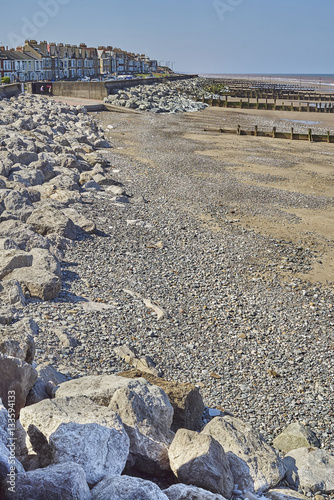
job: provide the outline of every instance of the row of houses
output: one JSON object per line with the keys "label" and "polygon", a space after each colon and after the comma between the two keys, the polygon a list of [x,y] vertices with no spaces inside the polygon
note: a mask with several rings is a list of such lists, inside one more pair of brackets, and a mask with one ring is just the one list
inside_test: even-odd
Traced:
{"label": "row of houses", "polygon": [[92,78],[100,76],[113,74],[150,73],[157,71],[158,65],[156,60],[151,60],[144,54],[136,54],[124,51],[110,46],[88,47],[83,43],[78,46],[60,43],[49,43],[45,41],[39,43],[35,40],[26,40],[24,46],[9,50],[0,46],[0,78],[9,77],[12,82],[18,82],[48,80],[60,80],[64,79],[75,80],[87,77]]}

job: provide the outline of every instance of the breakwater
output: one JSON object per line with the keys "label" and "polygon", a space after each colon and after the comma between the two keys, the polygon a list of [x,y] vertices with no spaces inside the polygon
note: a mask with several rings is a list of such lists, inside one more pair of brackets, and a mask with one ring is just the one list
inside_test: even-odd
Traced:
{"label": "breakwater", "polygon": [[239,124],[236,129],[225,129],[221,128],[219,129],[205,128],[204,131],[207,132],[215,132],[219,133],[237,135],[241,136],[242,135],[258,137],[263,137],[283,139],[298,140],[302,140],[312,142],[321,142],[334,143],[334,136],[330,134],[329,130],[326,135],[322,134],[313,134],[312,129],[308,129],[308,133],[295,133],[292,127],[290,132],[281,132],[277,131],[276,127],[273,127],[272,131],[264,131],[258,130],[257,126],[254,127],[254,130],[242,130]]}

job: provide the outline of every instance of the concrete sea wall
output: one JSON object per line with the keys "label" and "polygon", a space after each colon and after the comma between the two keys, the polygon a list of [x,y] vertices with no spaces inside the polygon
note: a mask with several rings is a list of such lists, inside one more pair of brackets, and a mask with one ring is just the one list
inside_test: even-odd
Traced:
{"label": "concrete sea wall", "polygon": [[21,92],[21,84],[19,83],[14,83],[16,84],[0,85],[0,98],[3,97],[8,98],[16,96],[20,94]]}
{"label": "concrete sea wall", "polygon": [[[52,94],[55,96],[64,96],[91,99],[102,100],[115,90],[127,87],[133,87],[137,85],[148,85],[161,82],[164,80],[160,78],[146,78],[144,79],[122,80],[118,80],[106,82],[68,82],[64,81],[58,82],[52,82]],[[177,80],[182,80],[195,77],[198,75],[172,75],[164,79],[166,80],[172,81]],[[27,93],[35,93],[34,88],[39,85],[43,85],[43,82],[37,83],[27,83]]]}

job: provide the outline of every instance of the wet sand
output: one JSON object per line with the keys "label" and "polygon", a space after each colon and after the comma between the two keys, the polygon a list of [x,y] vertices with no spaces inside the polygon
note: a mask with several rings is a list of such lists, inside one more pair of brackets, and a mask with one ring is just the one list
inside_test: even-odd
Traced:
{"label": "wet sand", "polygon": [[[261,127],[261,119],[265,119],[263,129],[268,128],[268,120],[273,120],[279,131],[288,126],[288,121],[319,121],[317,125],[305,125],[305,132],[311,126],[315,133],[318,127],[334,129],[334,116],[320,113],[299,113],[253,110],[239,110],[215,108],[209,108],[200,114],[187,115],[186,119],[195,121],[198,127],[198,132],[185,135],[188,139],[202,142],[204,147],[197,150],[200,154],[221,160],[225,168],[228,161],[235,176],[245,187],[253,185],[296,194],[328,199],[324,207],[310,207],[307,201],[297,206],[278,207],[285,212],[287,217],[279,218],[265,210],[260,214],[251,213],[251,206],[241,200],[235,200],[238,224],[267,236],[288,240],[298,244],[311,246],[318,249],[319,259],[314,265],[307,277],[310,281],[334,281],[334,144],[239,136],[227,135],[202,131],[206,124],[212,126],[215,121],[227,128],[237,121],[242,127],[249,128],[252,119],[256,117],[258,126]],[[273,197],[272,208],[278,205]],[[276,122],[284,119],[281,124]]]}

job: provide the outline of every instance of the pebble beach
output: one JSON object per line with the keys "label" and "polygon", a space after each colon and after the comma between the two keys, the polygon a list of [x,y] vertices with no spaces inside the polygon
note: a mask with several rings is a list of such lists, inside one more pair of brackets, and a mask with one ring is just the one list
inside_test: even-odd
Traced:
{"label": "pebble beach", "polygon": [[[262,433],[269,444],[291,422],[300,421],[310,426],[326,450],[334,451],[334,404],[333,229],[330,222],[333,211],[333,145],[247,137],[226,137],[202,132],[205,126],[231,126],[291,127],[290,116],[255,115],[228,110],[207,108],[203,111],[181,114],[141,114],[92,113],[114,148],[103,151],[109,173],[120,188],[120,197],[113,198],[108,191],[88,191],[83,194],[83,203],[73,207],[97,224],[98,234],[82,234],[73,247],[67,249],[62,263],[63,281],[59,297],[48,302],[31,299],[17,317],[29,315],[38,323],[40,331],[36,340],[36,363],[47,362],[71,377],[115,373],[129,368],[114,352],[115,347],[126,345],[151,358],[164,379],[191,382],[200,387],[206,407],[242,418]],[[311,126],[326,131],[330,125],[319,123]],[[295,131],[308,127],[295,121]]]}

